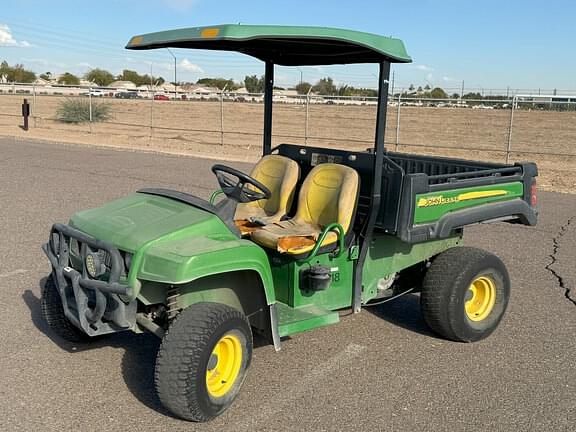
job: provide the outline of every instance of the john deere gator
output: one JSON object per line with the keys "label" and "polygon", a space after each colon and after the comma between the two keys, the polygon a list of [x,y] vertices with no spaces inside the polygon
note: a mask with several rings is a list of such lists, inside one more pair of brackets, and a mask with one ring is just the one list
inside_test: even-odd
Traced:
{"label": "john deere gator", "polygon": [[[209,201],[182,191],[147,188],[97,208],[75,213],[67,224],[55,223],[43,248],[53,269],[42,291],[42,313],[53,330],[67,340],[89,342],[92,337],[124,331],[150,332],[163,339],[156,360],[155,384],[159,400],[177,417],[197,421],[209,421],[230,406],[239,392],[251,362],[254,332],[281,350],[282,338],[340,322],[338,310],[349,309],[358,314],[363,307],[394,299],[409,292],[420,292],[422,316],[434,332],[453,341],[472,342],[485,338],[497,328],[507,308],[511,283],[502,260],[488,252],[462,244],[463,228],[472,224],[500,221],[530,225],[537,223],[535,163],[518,163],[511,165],[389,152],[384,145],[390,64],[411,62],[401,40],[357,31],[315,27],[219,25],[166,31],[135,36],[126,45],[131,50],[178,48],[237,51],[265,62],[263,153],[250,174],[218,163],[211,168],[220,186]],[[274,66],[350,64],[375,62],[379,67],[379,90],[374,147],[366,151],[348,151],[286,143],[272,148]]]}

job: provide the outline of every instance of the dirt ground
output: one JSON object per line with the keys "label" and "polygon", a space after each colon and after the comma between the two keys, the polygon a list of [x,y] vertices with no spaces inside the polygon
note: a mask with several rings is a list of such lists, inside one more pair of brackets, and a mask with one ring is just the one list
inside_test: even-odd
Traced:
{"label": "dirt ground", "polygon": [[[35,118],[30,121],[30,130],[26,132],[19,127],[22,123],[20,115],[23,95],[0,95],[0,135],[31,139],[117,147],[247,161],[256,161],[261,150],[263,106],[257,103],[224,102],[222,110],[220,103],[206,101],[94,100],[95,103],[108,103],[112,106],[113,119],[103,123],[68,125],[55,120],[58,105],[66,98],[57,96],[38,96],[34,99],[28,95]],[[388,150],[504,162],[510,133],[511,147],[510,162],[528,160],[537,161],[540,171],[539,188],[573,193],[576,188],[576,113],[516,110],[511,122],[511,110],[498,110],[421,107],[408,107],[402,106],[399,119],[397,107],[389,107],[387,123],[386,139]],[[308,136],[306,140],[306,105],[274,103],[273,144],[288,143],[361,150],[371,146],[374,138],[376,107],[370,106],[309,105]]]}

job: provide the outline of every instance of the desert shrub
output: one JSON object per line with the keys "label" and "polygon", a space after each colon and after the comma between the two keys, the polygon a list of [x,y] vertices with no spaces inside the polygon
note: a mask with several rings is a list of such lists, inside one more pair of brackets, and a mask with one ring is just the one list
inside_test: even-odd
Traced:
{"label": "desert shrub", "polygon": [[[70,98],[61,102],[57,110],[57,120],[67,123],[80,123],[90,121],[90,103],[88,99]],[[96,102],[93,99],[92,104],[92,122],[102,122],[110,119],[112,114],[111,106],[108,103]]]}

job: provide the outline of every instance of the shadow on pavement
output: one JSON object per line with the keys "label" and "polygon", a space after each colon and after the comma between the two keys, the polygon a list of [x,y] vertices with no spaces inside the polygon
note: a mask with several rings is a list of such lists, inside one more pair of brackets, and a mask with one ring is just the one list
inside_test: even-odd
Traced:
{"label": "shadow on pavement", "polygon": [[384,320],[400,327],[422,335],[438,338],[427,326],[422,316],[420,309],[420,296],[416,294],[408,294],[397,299],[381,305],[372,307],[365,307],[364,309]]}
{"label": "shadow on pavement", "polygon": [[[156,396],[154,386],[154,369],[156,355],[161,341],[156,336],[149,334],[135,334],[128,331],[107,336],[97,337],[85,343],[74,343],[66,341],[54,333],[42,317],[40,299],[32,290],[26,290],[22,295],[23,302],[29,307],[32,322],[36,328],[61,349],[70,353],[75,353],[107,347],[120,348],[125,350],[122,360],[122,375],[128,389],[141,403],[154,410],[166,415],[171,416],[162,406]],[[39,283],[41,291],[45,283],[46,278],[42,278]]]}
{"label": "shadow on pavement", "polygon": [[[111,335],[94,338],[86,343],[72,343],[61,338],[53,332],[43,318],[41,312],[41,301],[32,290],[26,290],[22,295],[22,299],[29,309],[34,326],[60,348],[70,353],[74,353],[108,347],[125,349],[122,361],[122,375],[128,389],[142,404],[164,415],[176,418],[162,406],[155,393],[154,378],[155,361],[161,340],[150,333],[136,334],[128,331]],[[267,339],[254,334],[254,349],[271,344]],[[40,291],[42,290],[47,278],[39,280]]]}
{"label": "shadow on pavement", "polygon": [[[126,338],[126,334],[121,334],[106,336],[96,337],[85,343],[70,342],[65,340],[52,331],[41,315],[41,301],[32,290],[26,290],[22,295],[23,302],[29,307],[32,322],[37,329],[45,335],[60,348],[71,353],[97,349],[104,346],[122,347]],[[45,277],[39,281],[40,292],[42,290],[47,278]]]}
{"label": "shadow on pavement", "polygon": [[151,334],[146,333],[137,335],[131,333],[124,344],[125,352],[122,361],[122,372],[123,378],[130,392],[143,404],[149,408],[164,415],[175,418],[173,415],[162,406],[156,394],[154,381],[155,365],[156,356],[161,342],[159,338]]}

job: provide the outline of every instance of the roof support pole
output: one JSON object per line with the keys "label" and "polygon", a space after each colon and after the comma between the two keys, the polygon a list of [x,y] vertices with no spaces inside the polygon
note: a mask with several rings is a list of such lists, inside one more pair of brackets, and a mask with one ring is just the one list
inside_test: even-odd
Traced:
{"label": "roof support pole", "polygon": [[270,154],[272,145],[272,120],[273,98],[274,74],[274,63],[270,61],[266,61],[265,65],[264,106],[264,115],[263,138],[263,155]]}
{"label": "roof support pole", "polygon": [[390,63],[383,59],[380,63],[380,69],[378,91],[378,102],[375,141],[374,173],[372,191],[372,200],[368,216],[360,233],[359,240],[359,244],[360,250],[354,273],[354,282],[352,303],[353,311],[355,314],[361,310],[362,292],[362,272],[365,260],[371,243],[375,222],[380,209],[381,199],[382,177],[383,164],[385,147],[384,146],[389,85]]}

